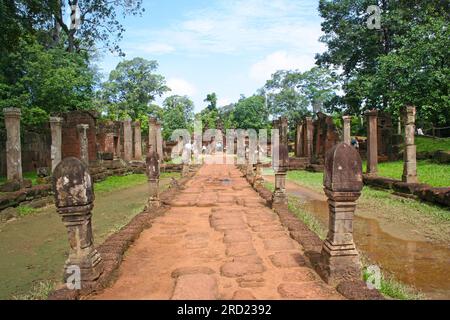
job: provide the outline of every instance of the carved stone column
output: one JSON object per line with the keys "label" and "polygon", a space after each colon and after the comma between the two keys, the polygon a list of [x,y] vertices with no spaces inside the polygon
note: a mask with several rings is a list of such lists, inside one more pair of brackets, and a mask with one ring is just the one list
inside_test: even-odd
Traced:
{"label": "carved stone column", "polygon": [[62,126],[63,118],[55,117],[51,117],[50,120],[51,134],[52,142],[51,149],[52,171],[53,172],[57,165],[61,162],[62,158],[62,152],[61,148],[62,144]]}
{"label": "carved stone column", "polygon": [[404,112],[405,134],[405,140],[404,163],[404,169],[402,178],[403,182],[412,183],[418,183],[417,172],[416,146],[415,143],[415,133],[416,125],[415,127],[416,112],[416,108],[413,106],[406,106]]}
{"label": "carved stone column", "polygon": [[303,151],[302,153],[303,145],[302,137],[303,135],[303,123],[298,123],[297,125],[296,138],[296,142],[295,146],[296,152],[296,157],[300,157],[299,158],[303,156]]}
{"label": "carved stone column", "polygon": [[362,173],[362,163],[358,152],[349,145],[345,143],[341,143],[333,148],[326,154],[325,163],[324,190],[328,198],[329,212],[329,229],[328,234],[323,246],[321,259],[320,272],[324,279],[329,283],[335,285],[344,280],[361,280],[361,270],[358,252],[353,239],[353,226],[354,214],[356,207],[356,200],[360,197],[363,186]]}
{"label": "carved stone column", "polygon": [[350,116],[344,116],[343,119],[344,143],[351,145],[351,123],[352,117]]}
{"label": "carved stone column", "polygon": [[306,117],[306,136],[305,153],[305,157],[306,157],[311,160],[313,155],[313,139],[314,131],[313,118],[311,117]]}
{"label": "carved stone column", "polygon": [[157,208],[161,206],[161,202],[159,196],[159,190],[160,168],[160,164],[159,155],[155,151],[151,151],[146,158],[146,171],[148,179],[149,192],[149,196],[147,206],[147,210],[153,208]]}
{"label": "carved stone column", "polygon": [[127,162],[131,161],[132,159],[133,141],[132,143],[133,137],[131,119],[126,119],[128,120],[123,121],[123,139],[124,143],[123,147],[124,149],[123,160]]}
{"label": "carved stone column", "polygon": [[21,109],[15,108],[7,108],[3,109],[5,124],[7,136],[6,146],[7,178],[8,181],[18,181],[22,182],[23,178],[22,172],[21,149],[20,121],[21,115]]}
{"label": "carved stone column", "polygon": [[77,127],[79,136],[80,146],[80,159],[87,165],[89,165],[89,147],[87,131],[89,129],[89,125],[85,124],[79,124]]}
{"label": "carved stone column", "polygon": [[60,215],[68,233],[70,247],[69,256],[65,264],[65,271],[64,280],[71,276],[76,269],[80,272],[81,288],[87,287],[100,276],[103,270],[103,265],[101,257],[94,247],[94,241],[91,221],[94,204],[94,194],[91,177],[88,172],[87,165],[83,162],[76,158],[71,157],[65,159],[57,165],[53,174],[53,190],[55,194],[55,203],[57,211]]}
{"label": "carved stone column", "polygon": [[367,111],[365,114],[367,117],[368,126],[367,131],[367,174],[375,176],[378,172],[378,132],[377,134],[378,128],[378,113],[376,109],[371,111]]}
{"label": "carved stone column", "polygon": [[133,123],[134,146],[134,160],[141,161],[142,161],[142,141],[141,126],[140,122],[137,121]]}
{"label": "carved stone column", "polygon": [[282,206],[288,204],[288,198],[286,192],[285,183],[287,171],[289,165],[288,142],[288,125],[287,118],[283,117],[278,121],[279,125],[278,127],[279,131],[279,164],[275,168],[275,188],[272,199],[272,206]]}

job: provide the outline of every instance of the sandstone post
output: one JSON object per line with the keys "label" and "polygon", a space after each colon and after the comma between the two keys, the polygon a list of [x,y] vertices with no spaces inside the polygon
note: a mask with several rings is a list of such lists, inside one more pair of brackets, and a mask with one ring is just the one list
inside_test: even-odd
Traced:
{"label": "sandstone post", "polygon": [[416,108],[413,106],[406,106],[404,111],[405,133],[405,140],[404,163],[404,169],[402,178],[403,182],[412,183],[418,183],[417,172],[416,148],[415,141],[415,130]]}
{"label": "sandstone post", "polygon": [[149,117],[149,140],[148,149],[150,153],[150,150],[154,151],[158,153],[157,146],[157,119],[153,117]]}
{"label": "sandstone post", "polygon": [[131,161],[132,159],[133,141],[132,143],[133,135],[132,130],[131,119],[127,119],[123,121],[123,135],[124,147],[123,145],[124,151],[123,160],[127,162]]}
{"label": "sandstone post", "polygon": [[79,136],[80,146],[80,159],[87,165],[89,165],[89,148],[87,130],[89,129],[89,125],[85,124],[78,124],[77,127]]}
{"label": "sandstone post", "polygon": [[147,206],[147,210],[153,208],[157,208],[161,206],[161,202],[159,196],[159,188],[160,168],[160,164],[159,155],[151,149],[146,158],[146,171],[148,179],[149,192],[149,196]]}
{"label": "sandstone post", "polygon": [[7,132],[6,150],[7,170],[7,181],[23,181],[22,171],[21,150],[20,121],[21,110],[17,108],[5,108],[3,111],[4,115],[6,132]]}
{"label": "sandstone post", "polygon": [[349,145],[351,145],[351,123],[352,117],[350,116],[344,116],[343,119],[344,143],[346,143]]}
{"label": "sandstone post", "polygon": [[296,148],[296,157],[302,157],[303,155],[302,148],[303,150],[303,143],[302,139],[303,133],[303,122],[302,124],[301,122],[297,124],[296,139],[295,150]]}
{"label": "sandstone post", "polygon": [[142,139],[141,126],[140,122],[137,121],[133,123],[134,145],[134,160],[142,161]]}
{"label": "sandstone post", "polygon": [[356,200],[360,197],[363,186],[362,171],[362,162],[357,150],[345,143],[340,143],[328,152],[325,159],[324,190],[328,198],[329,212],[329,228],[326,240],[323,245],[321,257],[320,272],[324,279],[330,284],[335,285],[344,280],[361,280],[361,270],[358,252],[353,239],[353,224],[354,214],[356,207]]}
{"label": "sandstone post", "polygon": [[57,211],[62,218],[63,223],[67,229],[70,247],[69,256],[65,264],[64,280],[67,282],[69,278],[75,275],[79,272],[81,289],[88,287],[94,281],[99,278],[103,270],[103,265],[101,257],[95,248],[92,230],[92,210],[94,206],[94,194],[91,177],[88,172],[87,165],[75,157],[63,159],[54,170],[53,179],[53,190],[55,194],[55,203]]}
{"label": "sandstone post", "polygon": [[160,162],[162,162],[164,161],[163,144],[162,131],[161,124],[158,122],[156,125],[156,151],[158,154]]}
{"label": "sandstone post", "polygon": [[52,141],[51,150],[52,172],[54,171],[57,165],[61,162],[62,158],[62,152],[61,148],[62,144],[62,126],[63,118],[55,117],[50,117],[51,137]]}
{"label": "sandstone post", "polygon": [[314,128],[313,121],[312,117],[306,117],[306,136],[305,153],[304,153],[307,158],[311,160],[313,155],[313,142]]}
{"label": "sandstone post", "polygon": [[367,116],[367,174],[373,176],[377,175],[378,171],[378,133],[377,135],[378,127],[378,120],[377,118],[378,114],[377,110],[366,111],[365,115]]}
{"label": "sandstone post", "polygon": [[280,120],[274,123],[274,128],[278,128],[279,132],[279,163],[275,165],[275,189],[273,194],[272,201],[273,206],[282,206],[287,205],[288,201],[286,192],[285,183],[289,159],[288,156],[288,125],[287,118],[283,117]]}

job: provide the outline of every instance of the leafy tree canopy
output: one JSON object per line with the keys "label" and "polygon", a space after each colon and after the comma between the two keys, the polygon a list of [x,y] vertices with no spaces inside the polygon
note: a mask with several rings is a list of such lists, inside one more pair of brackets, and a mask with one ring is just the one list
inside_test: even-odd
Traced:
{"label": "leafy tree canopy", "polygon": [[100,104],[103,105],[106,112],[111,119],[123,119],[127,117],[134,119],[151,115],[157,115],[158,112],[152,104],[156,97],[161,96],[166,92],[170,91],[163,76],[155,73],[158,67],[157,61],[149,61],[142,58],[135,58],[132,60],[126,60],[118,64],[116,68],[111,72],[108,80],[103,84],[100,96]]}

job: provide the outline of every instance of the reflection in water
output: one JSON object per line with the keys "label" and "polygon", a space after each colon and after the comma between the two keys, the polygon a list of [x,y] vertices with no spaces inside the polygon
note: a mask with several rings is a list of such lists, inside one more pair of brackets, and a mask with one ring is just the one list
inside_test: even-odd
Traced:
{"label": "reflection in water", "polygon": [[[442,299],[450,299],[450,248],[420,241],[408,241],[394,237],[385,232],[381,229],[377,220],[356,216],[354,223],[354,237],[357,248],[384,269],[390,272],[400,281],[415,287],[422,292],[429,298]],[[324,226],[328,226],[328,204],[324,201],[311,200],[300,190],[289,190],[289,192],[305,201],[305,209],[309,212],[313,213]]]}

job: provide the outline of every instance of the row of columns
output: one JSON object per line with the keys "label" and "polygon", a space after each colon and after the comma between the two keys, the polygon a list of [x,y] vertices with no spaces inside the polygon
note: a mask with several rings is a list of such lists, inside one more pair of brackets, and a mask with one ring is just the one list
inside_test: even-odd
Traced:
{"label": "row of columns", "polygon": [[[3,111],[6,131],[7,135],[6,147],[7,169],[7,181],[23,181],[21,150],[21,141],[20,128],[21,110],[17,108],[5,108]],[[142,160],[142,145],[141,126],[139,122],[132,123],[130,119],[123,122],[123,129],[124,149],[123,158],[125,161],[138,160]],[[64,119],[59,117],[50,117],[51,145],[51,166],[53,172],[62,159],[62,126]],[[87,164],[89,163],[89,144],[88,135],[89,125],[80,123],[77,127],[80,145],[80,159]],[[157,146],[158,153],[162,160],[162,144],[161,125],[154,119],[150,119],[152,129],[151,134],[153,144]]]}
{"label": "row of columns", "polygon": [[[406,106],[402,112],[403,120],[405,127],[405,139],[404,162],[404,169],[402,177],[402,181],[408,183],[418,183],[417,170],[416,148],[415,141],[415,131],[416,109],[414,106]],[[378,112],[375,110],[370,110],[365,113],[368,125],[367,132],[367,174],[370,176],[378,176]]]}
{"label": "row of columns", "polygon": [[[95,199],[92,181],[86,162],[76,158],[70,157],[60,162],[56,167],[54,171],[53,189],[55,196],[55,204],[58,212],[67,230],[70,247],[68,258],[65,263],[64,272],[64,280],[67,284],[71,284],[72,275],[77,272],[79,276],[77,280],[78,289],[83,289],[91,287],[94,282],[102,275],[104,268],[103,260],[94,245],[94,239],[92,229],[92,211]],[[150,151],[146,158],[146,171],[148,178],[148,200],[146,210],[158,208],[162,205],[159,195],[160,163],[159,155],[154,151]]]}
{"label": "row of columns", "polygon": [[[360,196],[363,185],[362,176],[362,162],[358,151],[350,146],[350,117],[344,118],[346,142],[337,145],[326,154],[325,160],[324,189],[328,198],[329,212],[329,230],[321,252],[321,258],[317,267],[324,280],[330,284],[337,285],[343,280],[360,279],[361,275],[361,267],[358,253],[353,238],[353,219],[356,206],[356,201]],[[272,199],[272,208],[280,210],[287,207],[288,199],[285,186],[288,156],[288,125],[286,117],[273,122],[274,129],[276,129],[274,142],[279,144],[278,153],[278,163],[274,163],[275,175],[275,188]],[[255,179],[259,179],[260,169],[257,165]],[[275,147],[273,152],[278,152]]]}

